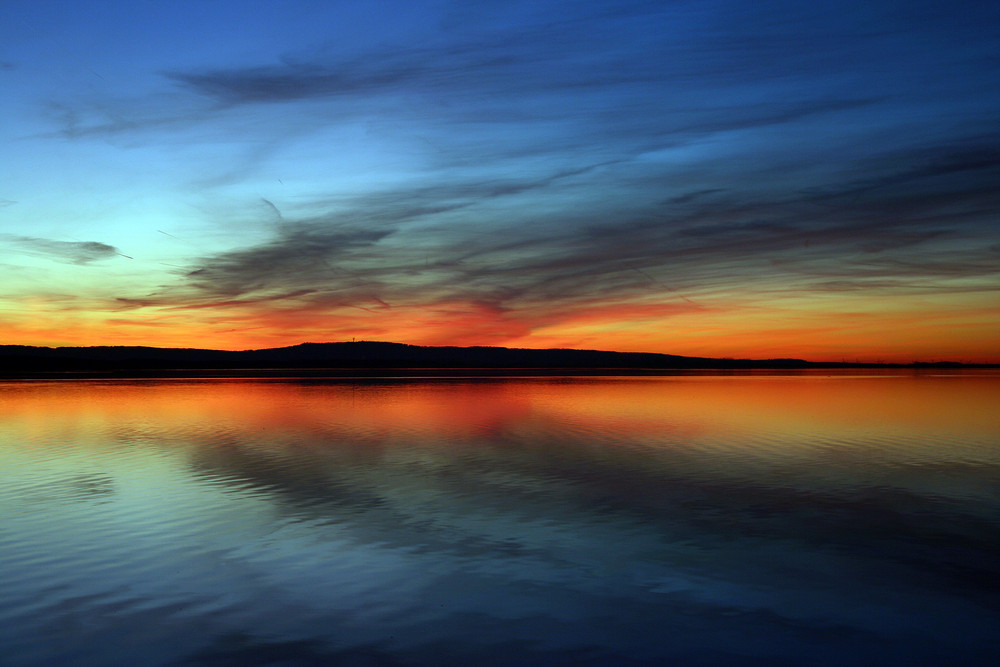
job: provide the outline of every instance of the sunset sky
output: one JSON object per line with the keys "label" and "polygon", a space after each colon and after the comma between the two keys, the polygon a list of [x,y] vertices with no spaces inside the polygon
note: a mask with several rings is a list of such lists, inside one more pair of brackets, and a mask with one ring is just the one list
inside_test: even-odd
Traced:
{"label": "sunset sky", "polygon": [[0,4],[0,344],[143,345],[245,349],[357,338],[422,344],[586,348],[724,357],[1000,362],[1000,2],[538,1],[457,2],[5,1]]}

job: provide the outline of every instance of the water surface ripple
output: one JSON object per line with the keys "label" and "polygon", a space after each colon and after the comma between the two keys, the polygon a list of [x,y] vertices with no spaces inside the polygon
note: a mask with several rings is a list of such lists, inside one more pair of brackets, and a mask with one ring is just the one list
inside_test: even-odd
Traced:
{"label": "water surface ripple", "polygon": [[808,374],[608,378],[79,381],[0,383],[0,665],[842,665],[1000,665],[1000,375],[983,373],[828,376]]}

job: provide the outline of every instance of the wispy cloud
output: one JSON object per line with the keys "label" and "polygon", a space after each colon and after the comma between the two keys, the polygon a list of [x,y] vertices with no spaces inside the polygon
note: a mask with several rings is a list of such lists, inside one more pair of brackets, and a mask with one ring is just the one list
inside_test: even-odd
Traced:
{"label": "wispy cloud", "polygon": [[65,241],[5,234],[0,234],[0,240],[4,240],[22,252],[43,256],[59,261],[81,265],[100,260],[113,258],[117,256],[124,257],[131,259],[131,257],[122,253],[115,247],[101,242]]}
{"label": "wispy cloud", "polygon": [[[152,99],[109,98],[87,102],[54,101],[49,109],[67,137],[140,131],[144,129],[178,130],[232,114],[237,107],[269,105],[295,106],[300,113],[272,116],[272,132],[294,125],[320,126],[336,118],[384,116],[442,126],[464,125],[467,133],[483,123],[503,128],[553,122],[563,126],[580,125],[591,141],[640,141],[644,146],[687,137],[794,122],[813,115],[845,112],[882,103],[886,94],[877,87],[817,87],[820,93],[805,92],[794,85],[799,77],[829,78],[831,56],[844,68],[864,59],[825,32],[801,35],[780,29],[802,17],[773,17],[751,12],[737,18],[720,9],[698,15],[682,4],[672,7],[638,3],[612,11],[580,4],[572,16],[555,10],[526,11],[519,26],[493,26],[496,18],[471,12],[463,21],[463,32],[446,39],[438,34],[423,44],[405,43],[363,52],[298,51],[299,55],[249,66],[189,68],[163,71],[162,76],[194,99],[164,92]],[[748,94],[752,83],[789,88],[781,95]],[[846,29],[856,41],[878,42],[879,38],[856,27]],[[828,59],[801,56],[821,51],[816,41],[827,47]],[[665,37],[650,39],[659,29]]]}
{"label": "wispy cloud", "polygon": [[[331,207],[330,213],[302,219],[283,213],[270,240],[198,259],[181,276],[181,283],[138,305],[244,305],[266,301],[319,311],[345,307],[376,310],[395,304],[477,304],[497,314],[518,313],[540,326],[561,320],[568,313],[626,305],[702,307],[701,299],[732,291],[774,294],[778,284],[785,290],[854,291],[862,285],[885,290],[898,285],[904,293],[933,289],[976,291],[988,289],[1000,271],[991,257],[973,243],[977,234],[963,227],[962,210],[982,210],[996,200],[996,192],[986,186],[994,163],[991,159],[957,160],[942,146],[934,165],[962,165],[963,183],[982,183],[950,190],[933,179],[951,179],[954,168],[911,168],[915,155],[900,168],[878,178],[834,184],[821,196],[809,189],[776,198],[760,198],[735,187],[698,189],[641,206],[609,220],[606,211],[570,208],[538,225],[526,209],[520,218],[499,222],[488,213],[494,202],[544,195],[564,179],[596,177],[596,167],[554,172],[531,179],[424,185],[310,205]],[[489,224],[444,224],[437,216],[457,212],[467,221],[483,217]],[[910,188],[914,178],[933,181],[928,190]],[[872,186],[883,190],[877,199],[864,195]],[[279,207],[268,201],[267,209],[277,216]],[[887,200],[895,202],[892,215],[885,208]]]}
{"label": "wispy cloud", "polygon": [[[72,232],[130,247],[145,236],[79,232],[81,225],[148,224],[151,241],[142,251],[159,270],[143,283],[117,284],[108,306],[124,321],[141,315],[197,319],[217,328],[386,332],[452,328],[495,342],[567,322],[639,322],[711,312],[723,303],[757,304],[763,301],[985,293],[997,286],[995,219],[1000,206],[1000,147],[994,129],[1000,94],[995,42],[983,36],[1000,17],[987,3],[967,3],[957,12],[935,3],[915,2],[902,13],[889,2],[766,4],[747,2],[652,1],[539,3],[447,3],[398,26],[391,18],[360,40],[340,30],[336,7],[319,9],[330,28],[316,31],[277,10],[264,8],[302,38],[254,48],[233,32],[216,48],[158,58],[117,72],[81,65],[72,70],[86,82],[69,90],[52,85],[31,98],[48,100],[24,127],[29,140],[95,167],[95,189],[154,206],[119,215],[114,204],[91,207]],[[61,239],[69,227],[55,221],[49,229],[3,237],[6,247],[76,265],[124,255],[111,244]],[[40,218],[40,196],[4,189],[4,225]],[[59,184],[91,183],[82,171]]]}

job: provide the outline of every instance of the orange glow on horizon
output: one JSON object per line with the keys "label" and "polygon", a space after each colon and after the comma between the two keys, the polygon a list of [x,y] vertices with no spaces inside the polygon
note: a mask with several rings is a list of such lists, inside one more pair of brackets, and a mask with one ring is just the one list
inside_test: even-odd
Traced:
{"label": "orange glow on horizon", "polygon": [[247,303],[215,308],[158,307],[119,312],[82,311],[5,319],[2,344],[57,346],[128,345],[236,350],[290,346],[306,342],[366,340],[428,345],[593,349],[721,358],[797,358],[813,361],[908,362],[945,360],[972,363],[1000,363],[1000,341],[994,309],[971,308],[928,315],[912,312],[864,313],[833,313],[742,307],[738,304],[716,303],[709,306],[676,300],[666,303],[584,303],[547,310],[540,308],[512,311],[481,303],[446,302],[424,305],[318,308],[276,308]]}

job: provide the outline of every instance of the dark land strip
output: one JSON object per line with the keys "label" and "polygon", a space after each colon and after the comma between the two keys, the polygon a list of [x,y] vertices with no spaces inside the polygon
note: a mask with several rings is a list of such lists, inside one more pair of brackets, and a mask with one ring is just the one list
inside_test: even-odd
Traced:
{"label": "dark land strip", "polygon": [[665,354],[565,349],[529,349],[494,347],[430,347],[384,342],[344,342],[336,343],[308,343],[282,348],[236,351],[197,349],[111,346],[69,347],[0,346],[0,378],[130,377],[184,377],[371,376],[376,377],[473,375],[637,375],[692,371],[798,371],[830,369],[951,369],[1000,368],[997,364],[965,364],[954,362],[916,362],[908,364],[889,364],[846,362],[813,362],[796,359],[742,359],[689,357]]}

